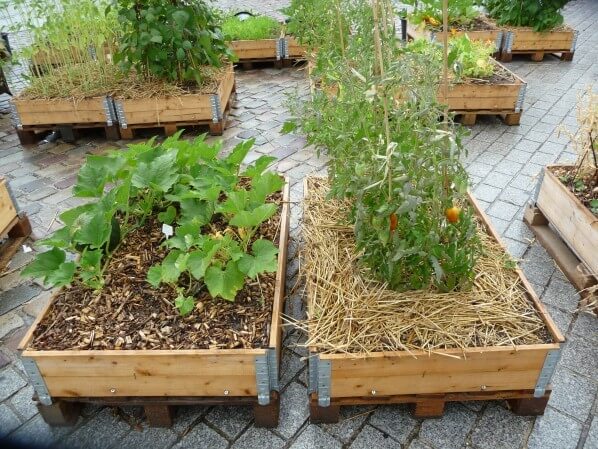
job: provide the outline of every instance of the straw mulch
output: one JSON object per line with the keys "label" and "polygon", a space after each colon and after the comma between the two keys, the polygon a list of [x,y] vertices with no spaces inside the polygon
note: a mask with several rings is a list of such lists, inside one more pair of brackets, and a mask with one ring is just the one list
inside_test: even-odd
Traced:
{"label": "straw mulch", "polygon": [[309,195],[304,202],[304,234],[305,246],[302,261],[302,276],[305,280],[308,299],[308,320],[296,322],[289,320],[309,334],[305,346],[314,348],[321,353],[344,353],[359,356],[381,351],[413,351],[420,350],[435,352],[443,349],[538,344],[551,341],[546,326],[535,309],[514,269],[505,268],[507,257],[500,244],[483,232],[484,255],[480,257],[476,270],[475,285],[471,291],[445,294],[432,291],[413,291],[400,293],[386,289],[385,285],[368,278],[366,269],[359,266],[352,226],[339,224],[339,219],[345,217],[349,204],[327,198],[328,187],[325,178],[308,178]]}

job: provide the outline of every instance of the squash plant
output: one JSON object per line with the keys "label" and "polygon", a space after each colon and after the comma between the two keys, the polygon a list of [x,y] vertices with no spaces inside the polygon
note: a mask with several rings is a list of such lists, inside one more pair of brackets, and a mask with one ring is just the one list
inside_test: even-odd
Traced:
{"label": "squash plant", "polygon": [[484,3],[491,17],[497,20],[498,25],[533,27],[534,30],[539,32],[551,30],[563,24],[564,20],[560,10],[567,4],[569,0],[485,0]]}
{"label": "squash plant", "polygon": [[203,83],[199,66],[206,65],[219,67],[225,57],[233,57],[218,26],[216,14],[203,0],[174,0],[166,2],[159,0],[118,0],[118,18],[123,34],[119,48],[113,59],[127,72],[132,69],[145,76],[158,78],[181,83],[190,82]]}
{"label": "squash plant", "polygon": [[[162,263],[149,269],[147,280],[155,288],[161,283],[172,283],[180,293],[175,305],[184,316],[193,308],[193,294],[205,286],[211,295],[233,301],[248,278],[255,279],[262,273],[276,271],[278,250],[271,241],[256,237],[259,226],[275,214],[279,207],[269,200],[270,195],[280,190],[284,182],[280,176],[265,170],[274,158],[263,156],[243,171],[240,166],[253,145],[252,140],[238,144],[227,157],[218,158],[221,143],[208,145],[202,136],[193,141],[180,140],[180,132],[157,146],[152,139],[145,143],[130,145],[127,151],[114,151],[102,156],[90,155],[80,170],[73,192],[75,196],[90,199],[89,203],[64,212],[59,216],[65,226],[38,244],[51,249],[38,254],[22,275],[39,278],[48,286],[64,286],[79,281],[94,289],[101,289],[104,284],[103,274],[116,248],[132,229],[139,227],[152,215],[173,230],[173,236],[162,242],[169,250]],[[224,232],[216,231],[215,221],[224,221],[226,225]]]}

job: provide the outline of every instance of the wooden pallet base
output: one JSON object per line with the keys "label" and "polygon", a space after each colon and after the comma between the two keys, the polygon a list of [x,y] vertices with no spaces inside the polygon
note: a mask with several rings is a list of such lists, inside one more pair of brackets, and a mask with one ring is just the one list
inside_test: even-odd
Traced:
{"label": "wooden pallet base", "polygon": [[549,54],[553,55],[557,57],[562,61],[572,61],[574,57],[574,52],[567,51],[559,52],[550,51],[528,52],[514,52],[508,53],[504,51],[500,53],[499,60],[502,62],[511,62],[514,54],[517,55],[529,55],[531,60],[535,62],[540,62],[544,60],[545,55]]}
{"label": "wooden pallet base", "polygon": [[283,69],[284,61],[280,59],[278,60],[274,58],[265,58],[263,59],[246,59],[240,60],[236,63],[235,68],[240,68],[244,70],[252,70],[255,68],[260,68],[270,66],[272,66],[277,69]]}
{"label": "wooden pallet base", "polygon": [[540,398],[535,398],[533,390],[522,390],[518,391],[511,391],[468,393],[435,394],[427,395],[405,395],[381,397],[366,397],[332,398],[330,406],[322,407],[318,405],[318,398],[316,393],[310,394],[310,422],[315,423],[338,423],[340,416],[340,407],[348,405],[378,405],[401,404],[411,404],[414,417],[419,418],[435,418],[443,416],[445,404],[449,402],[505,400],[513,413],[524,416],[535,416],[543,414],[549,399],[551,391],[547,390],[546,394]]}
{"label": "wooden pallet base", "polygon": [[8,238],[0,247],[0,273],[5,269],[14,255],[27,238],[29,237],[32,231],[29,219],[26,215],[20,214],[11,222],[7,228],[8,230]]}
{"label": "wooden pallet base", "polygon": [[274,428],[278,425],[280,405],[279,394],[274,391],[270,394],[271,399],[270,404],[262,406],[257,403],[257,398],[253,397],[181,397],[177,398],[169,397],[143,397],[119,398],[115,397],[95,398],[69,398],[53,399],[53,404],[48,406],[37,403],[37,407],[43,419],[51,426],[72,426],[77,422],[81,405],[85,403],[90,403],[109,406],[139,406],[143,407],[148,422],[151,427],[171,427],[173,423],[174,411],[174,406],[213,406],[226,405],[253,406],[254,422],[256,427]]}
{"label": "wooden pallet base", "polygon": [[592,302],[596,298],[591,298],[587,290],[594,286],[598,285],[598,280],[585,266],[571,250],[554,229],[549,226],[549,221],[539,208],[533,205],[529,204],[525,211],[523,219],[525,223],[529,226],[538,241],[551,256],[555,261],[562,272],[580,293],[582,300],[582,305]]}
{"label": "wooden pallet base", "polygon": [[170,136],[176,133],[180,128],[206,126],[209,128],[209,134],[213,136],[220,136],[223,134],[231,107],[234,103],[236,96],[236,87],[233,87],[233,91],[225,108],[222,119],[217,122],[210,120],[188,121],[180,122],[137,124],[131,124],[126,127],[128,128],[120,128],[120,137],[124,140],[130,140],[135,138],[136,131],[144,129],[153,129],[160,130],[166,136]]}
{"label": "wooden pallet base", "polygon": [[67,124],[35,126],[25,126],[21,129],[17,129],[17,134],[21,145],[32,145],[36,144],[50,132],[55,131],[60,132],[62,140],[66,142],[74,142],[82,136],[85,131],[92,129],[103,129],[107,140],[120,140],[119,125],[108,126],[104,123],[87,123],[85,124]]}
{"label": "wooden pallet base", "polygon": [[461,116],[461,124],[468,126],[472,126],[476,123],[478,115],[494,115],[500,117],[506,125],[511,126],[519,126],[522,112],[518,112],[490,111],[450,111]]}

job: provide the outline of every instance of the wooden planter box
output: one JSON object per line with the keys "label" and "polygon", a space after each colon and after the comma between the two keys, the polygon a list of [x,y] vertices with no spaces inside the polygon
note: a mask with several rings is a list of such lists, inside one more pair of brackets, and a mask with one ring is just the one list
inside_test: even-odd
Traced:
{"label": "wooden planter box", "polygon": [[[53,52],[49,52],[45,50],[39,50],[31,56],[30,66],[31,70],[35,76],[39,76],[43,75],[48,67],[59,67],[63,64],[64,60],[56,55],[56,51],[68,51],[66,50],[57,50]],[[106,60],[110,61],[112,58],[112,47],[109,45],[104,45],[102,50],[102,55],[98,55],[94,47],[90,47],[86,52],[74,47],[69,51],[70,55],[76,55],[78,60],[78,61],[97,60],[100,56]]]}
{"label": "wooden planter box", "polygon": [[280,38],[276,39],[244,40],[232,41],[230,47],[237,57],[240,63],[270,61],[278,61],[282,59]]}
{"label": "wooden planter box", "polygon": [[0,239],[6,239],[0,246],[0,274],[7,267],[12,257],[31,233],[31,225],[24,213],[18,214],[17,205],[11,192],[8,182],[5,178],[0,177]]}
{"label": "wooden planter box", "polygon": [[555,53],[560,54],[561,59],[567,61],[572,61],[576,47],[578,32],[574,30],[570,29],[559,31],[536,32],[528,28],[510,28],[504,30],[503,46],[501,52],[501,61],[507,62],[512,61],[512,54],[531,54],[531,59],[538,62],[543,60],[545,54],[550,53]]}
{"label": "wooden planter box", "polygon": [[113,110],[111,97],[101,96],[81,100],[69,99],[35,100],[15,98],[11,100],[11,110],[12,120],[22,144],[31,144],[37,141],[36,134],[43,131],[58,129],[62,131],[64,140],[75,140],[69,137],[73,134],[72,129],[85,128],[104,128],[108,139],[119,139],[115,115]]}
{"label": "wooden planter box", "polygon": [[[553,171],[559,168],[575,169],[575,166],[559,165],[545,167],[543,175],[539,182],[535,204],[531,204],[525,214],[524,219],[546,250],[555,260],[563,272],[576,288],[582,291],[598,283],[598,219],[558,178]],[[590,299],[584,296],[584,300]]]}
{"label": "wooden planter box", "polygon": [[[442,416],[445,402],[478,400],[509,399],[514,411],[524,414],[541,414],[548,401],[548,383],[556,366],[564,338],[549,316],[522,272],[517,270],[519,277],[526,288],[529,299],[535,306],[550,332],[553,343],[521,346],[487,347],[447,350],[438,350],[434,353],[418,351],[377,352],[366,356],[346,354],[320,354],[312,348],[310,352],[310,410],[312,422],[338,422],[340,405],[359,404],[384,404],[415,403],[415,415],[419,417]],[[487,232],[499,242],[499,237],[482,210],[478,206],[474,198],[470,195],[470,201],[486,227]],[[308,307],[311,307],[311,293],[308,288]],[[304,188],[307,196],[309,187],[305,181]]]}
{"label": "wooden planter box", "polygon": [[269,345],[266,349],[164,350],[93,350],[39,351],[28,349],[35,329],[52,305],[52,301],[37,318],[19,346],[24,367],[35,389],[43,417],[51,424],[67,424],[73,421],[71,403],[92,402],[112,404],[136,404],[144,406],[151,425],[164,425],[170,422],[170,405],[215,404],[253,404],[256,424],[263,426],[276,426],[278,421],[278,373],[282,345],[281,316],[284,304],[289,216],[289,180],[284,187],[281,220],[279,250]]}
{"label": "wooden planter box", "polygon": [[459,83],[449,86],[448,96],[446,100],[440,88],[438,102],[448,104],[450,112],[463,115],[463,123],[467,125],[474,125],[477,115],[500,115],[508,125],[519,125],[527,85],[525,81],[495,60],[494,64],[511,73],[516,81],[506,84],[487,84]]}
{"label": "wooden planter box", "polygon": [[17,218],[17,211],[9,191],[6,179],[0,177],[0,236],[6,235],[8,231],[12,226],[11,225]]}
{"label": "wooden planter box", "polygon": [[292,36],[286,36],[284,40],[284,58],[293,60],[300,59],[304,59],[307,54],[307,49],[303,46]]}
{"label": "wooden planter box", "polygon": [[[504,32],[498,28],[491,30],[481,30],[459,31],[450,34],[450,37],[455,36],[460,36],[464,34],[467,34],[471,40],[490,41],[495,43],[495,50],[498,55],[501,51]],[[442,33],[433,31],[428,29],[424,29],[408,24],[407,29],[407,34],[410,39],[416,39],[423,38],[432,41],[442,41]]]}
{"label": "wooden planter box", "polygon": [[219,83],[218,87],[215,92],[207,94],[192,94],[174,97],[161,97],[145,99],[130,99],[115,97],[114,103],[122,139],[132,139],[134,130],[142,128],[164,128],[165,134],[170,135],[174,134],[178,127],[208,125],[212,135],[221,135],[224,129],[229,108],[234,97],[235,87],[234,67],[230,64]]}

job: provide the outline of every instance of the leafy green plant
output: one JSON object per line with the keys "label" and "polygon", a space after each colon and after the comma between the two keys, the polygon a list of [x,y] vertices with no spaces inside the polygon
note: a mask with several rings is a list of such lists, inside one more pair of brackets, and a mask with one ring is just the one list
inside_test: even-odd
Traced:
{"label": "leafy green plant", "polygon": [[281,24],[273,18],[266,16],[253,16],[242,20],[236,16],[228,16],[223,20],[222,29],[226,40],[249,40],[270,39],[279,38],[281,30]]}
{"label": "leafy green plant", "polygon": [[222,63],[223,58],[232,56],[224,40],[224,36],[217,24],[216,14],[201,0],[174,0],[167,2],[156,0],[143,1],[139,0],[118,0],[118,16],[123,35],[119,48],[114,57],[115,62],[126,72],[132,69],[146,77],[154,77],[180,83],[191,82],[202,84],[203,80],[201,74],[200,66],[207,65],[219,67]]}
{"label": "leafy green plant", "polygon": [[[24,276],[38,277],[49,286],[64,286],[76,281],[100,290],[104,284],[103,275],[116,249],[130,231],[142,225],[152,215],[163,223],[173,227],[174,235],[163,243],[169,252],[161,263],[149,269],[147,281],[156,288],[162,283],[170,284],[180,293],[175,305],[182,314],[189,313],[193,295],[205,285],[211,295],[232,301],[248,278],[255,279],[262,273],[276,271],[278,250],[271,241],[257,237],[260,226],[277,212],[278,206],[269,200],[270,195],[280,190],[284,181],[280,176],[266,170],[275,158],[263,156],[243,171],[240,166],[253,145],[252,140],[241,143],[226,158],[217,158],[222,144],[207,145],[202,136],[193,141],[179,140],[180,133],[157,145],[153,141],[129,146],[127,151],[114,151],[102,156],[89,156],[79,172],[77,183],[73,190],[75,196],[92,199],[89,203],[64,212],[59,216],[65,226],[38,244],[51,249],[38,255],[23,272]],[[217,223],[226,224],[220,231]]]}
{"label": "leafy green plant", "polygon": [[[413,7],[412,11],[408,16],[409,20],[415,24],[425,24],[432,28],[438,28],[442,25],[443,17],[442,0],[406,0],[402,2]],[[450,26],[464,27],[468,25],[479,15],[479,11],[475,7],[475,0],[451,0],[448,4],[448,20]]]}
{"label": "leafy green plant", "polygon": [[485,0],[485,5],[491,17],[497,20],[498,25],[520,26],[533,27],[535,31],[547,31],[563,24],[564,20],[560,10],[567,4],[569,0]]}

